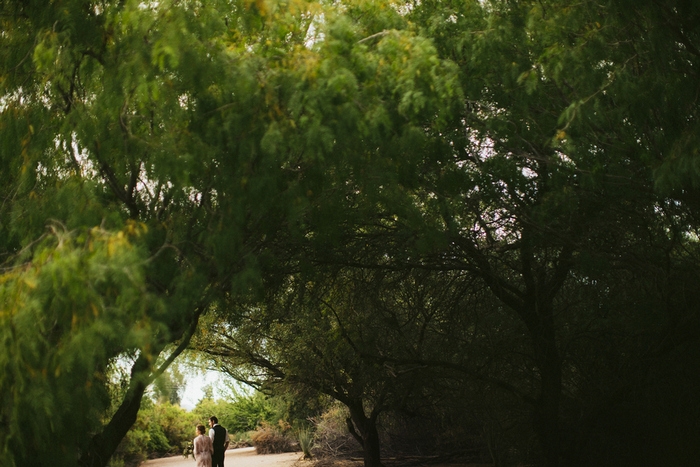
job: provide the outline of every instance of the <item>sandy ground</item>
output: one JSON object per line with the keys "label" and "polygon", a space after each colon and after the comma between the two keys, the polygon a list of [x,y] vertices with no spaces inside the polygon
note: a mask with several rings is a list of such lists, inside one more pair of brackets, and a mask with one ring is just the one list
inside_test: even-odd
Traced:
{"label": "sandy ground", "polygon": [[[303,453],[299,452],[275,454],[258,455],[253,447],[230,449],[226,452],[225,467],[311,467],[315,465],[312,461],[303,460]],[[386,459],[385,465],[392,467],[400,466],[413,467],[493,467],[493,464],[453,463],[447,464],[437,464],[409,460],[399,461],[392,459]],[[195,467],[195,462],[192,457],[186,459],[180,455],[172,457],[144,461],[139,467]],[[363,467],[362,459],[345,459],[326,463],[316,464],[328,467]]]}
{"label": "sandy ground", "polygon": [[[303,454],[299,452],[275,454],[258,455],[253,447],[230,449],[226,452],[225,463],[226,467],[291,467],[302,458]],[[191,456],[186,459],[181,456],[150,460],[141,464],[141,467],[195,467],[195,462]]]}

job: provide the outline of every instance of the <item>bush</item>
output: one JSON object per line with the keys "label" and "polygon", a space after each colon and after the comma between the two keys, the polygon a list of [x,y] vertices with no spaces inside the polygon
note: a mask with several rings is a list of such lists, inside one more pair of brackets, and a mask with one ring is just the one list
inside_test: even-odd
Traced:
{"label": "bush", "polygon": [[322,458],[335,457],[345,457],[355,455],[362,455],[360,447],[357,442],[348,431],[346,420],[349,416],[349,412],[345,406],[336,402],[329,407],[320,417],[311,419],[315,427],[314,445],[312,449],[312,454],[316,457]]}
{"label": "bush", "polygon": [[259,392],[255,392],[251,395],[240,397],[231,402],[222,400],[202,399],[197,405],[192,412],[195,418],[204,422],[212,415],[216,415],[221,425],[227,429],[229,433],[245,433],[257,429],[262,423],[271,423],[283,417],[279,404],[274,398],[270,398]]}
{"label": "bush", "polygon": [[184,446],[195,437],[195,421],[193,415],[178,406],[167,403],[157,405],[146,400],[138,414],[137,420],[120,444],[112,459],[112,465],[135,466],[147,458],[158,457],[173,454],[182,454]]}
{"label": "bush", "polygon": [[230,433],[229,431],[230,448],[238,448],[249,447],[253,446],[252,438],[251,436],[254,431],[249,431],[245,432]]}
{"label": "bush", "polygon": [[111,466],[122,466],[126,467],[138,465],[147,458],[148,448],[151,438],[148,432],[148,427],[138,421],[127,433],[120,443],[110,462]]}
{"label": "bush", "polygon": [[193,415],[179,406],[168,403],[154,405],[152,413],[146,413],[143,415],[150,415],[152,422],[158,425],[167,441],[167,446],[166,451],[171,454],[180,454],[182,444],[192,440],[195,436],[195,429],[196,421]]}
{"label": "bush", "polygon": [[263,424],[262,426],[252,433],[251,438],[252,442],[255,447],[258,454],[270,454],[288,452],[294,452],[294,442],[284,434],[267,424]]}

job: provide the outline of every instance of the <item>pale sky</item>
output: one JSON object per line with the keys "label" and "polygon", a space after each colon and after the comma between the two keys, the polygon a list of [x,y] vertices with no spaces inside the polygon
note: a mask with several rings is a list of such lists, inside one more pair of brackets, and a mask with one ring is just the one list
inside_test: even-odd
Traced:
{"label": "pale sky", "polygon": [[212,385],[214,392],[214,399],[224,398],[230,392],[223,382],[225,377],[221,373],[214,371],[208,370],[203,373],[190,373],[186,374],[186,384],[184,393],[180,405],[187,410],[192,410],[204,395],[204,388],[208,385]]}

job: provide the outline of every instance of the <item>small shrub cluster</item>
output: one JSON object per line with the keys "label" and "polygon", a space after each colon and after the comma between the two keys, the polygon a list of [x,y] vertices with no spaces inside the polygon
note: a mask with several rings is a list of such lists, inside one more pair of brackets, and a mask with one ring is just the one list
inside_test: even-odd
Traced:
{"label": "small shrub cluster", "polygon": [[233,449],[233,448],[237,448],[250,447],[254,445],[251,438],[252,431],[247,431],[245,432],[241,432],[233,433],[229,432],[229,440],[230,442],[229,447]]}
{"label": "small shrub cluster", "polygon": [[120,444],[111,461],[111,467],[121,466],[128,467],[136,466],[148,458],[160,457],[181,454],[187,443],[195,437],[195,430],[196,420],[193,415],[180,407],[169,403],[155,404],[151,401],[146,400],[139,412],[137,420]]}
{"label": "small shrub cluster", "polygon": [[346,423],[346,419],[349,415],[347,408],[339,403],[334,403],[318,418],[310,419],[315,427],[315,434],[311,451],[314,457],[319,458],[333,458],[355,456],[362,456],[362,452],[359,445],[349,432]]}
{"label": "small shrub cluster", "polygon": [[263,424],[262,426],[252,433],[251,438],[252,442],[255,447],[258,454],[270,454],[288,452],[293,452],[295,449],[294,443],[286,434],[275,428],[267,424]]}

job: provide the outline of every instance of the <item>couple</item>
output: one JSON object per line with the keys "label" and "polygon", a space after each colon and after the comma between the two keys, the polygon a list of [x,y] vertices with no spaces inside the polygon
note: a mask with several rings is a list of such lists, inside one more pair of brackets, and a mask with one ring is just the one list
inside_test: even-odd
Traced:
{"label": "couple", "polygon": [[205,436],[205,427],[201,424],[197,426],[197,432],[198,436],[193,440],[193,456],[196,461],[196,467],[224,467],[224,460],[225,452],[229,444],[229,438],[227,430],[219,424],[216,416],[209,417],[209,424],[211,428],[209,432],[209,436]]}

